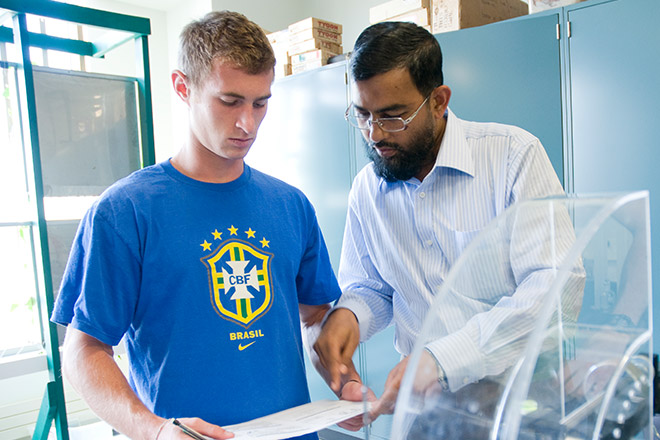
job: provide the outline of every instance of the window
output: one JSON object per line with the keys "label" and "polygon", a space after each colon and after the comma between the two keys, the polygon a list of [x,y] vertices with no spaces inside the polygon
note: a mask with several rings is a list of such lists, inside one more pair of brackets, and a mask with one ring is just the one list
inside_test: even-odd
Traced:
{"label": "window", "polygon": [[[80,72],[86,66],[78,55],[31,47],[30,56],[33,64],[34,84],[37,107],[44,210],[47,223],[52,289],[56,296],[79,220],[102,191],[115,181],[141,167],[140,131],[138,126],[137,81],[133,78]],[[42,338],[38,305],[38,272],[41,268],[35,199],[29,143],[25,147],[21,129],[21,114],[17,67],[18,51],[14,45],[0,42],[1,70],[4,89],[0,112],[0,191],[0,336],[0,358],[42,349]],[[52,19],[27,15],[28,31],[76,40],[83,33],[79,25]]]}
{"label": "window", "polygon": [[[42,349],[39,311],[37,303],[38,291],[36,272],[35,242],[38,238],[35,231],[36,212],[29,186],[32,165],[29,155],[23,147],[23,140],[21,132],[21,114],[17,87],[18,81],[16,65],[11,62],[18,60],[17,47],[13,44],[0,43],[0,72],[2,79],[3,92],[0,107],[0,153],[3,159],[0,163],[0,240],[0,336],[0,360],[5,357]],[[85,70],[84,57],[78,55],[31,47],[29,53],[34,66],[48,66],[71,70]],[[55,19],[26,15],[29,32],[46,34],[63,38],[78,39],[82,33],[81,26]],[[4,26],[12,28],[11,20],[5,20]]]}
{"label": "window", "polygon": [[41,337],[37,304],[37,293],[35,279],[35,262],[33,248],[33,225],[28,193],[28,177],[26,173],[26,159],[22,144],[16,85],[16,68],[5,63],[0,70],[3,83],[3,99],[0,105],[0,153],[4,159],[0,163],[0,252],[0,330],[0,357],[16,354],[28,350],[33,350],[41,346]]}

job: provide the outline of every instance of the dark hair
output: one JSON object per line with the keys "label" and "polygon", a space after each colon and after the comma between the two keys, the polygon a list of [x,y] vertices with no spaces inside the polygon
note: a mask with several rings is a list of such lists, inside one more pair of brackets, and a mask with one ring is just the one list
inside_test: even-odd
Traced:
{"label": "dark hair", "polygon": [[393,69],[403,67],[407,68],[415,85],[421,94],[426,96],[435,88],[443,84],[442,63],[442,54],[439,44],[433,35],[423,28],[415,24],[407,22],[381,22],[366,28],[357,38],[349,64],[353,79],[357,81],[366,80],[376,75],[388,72]]}
{"label": "dark hair", "polygon": [[232,63],[249,74],[259,74],[273,69],[275,64],[275,57],[271,46],[263,30],[256,24],[239,13],[228,11],[213,11],[185,26],[180,36],[179,57],[179,67],[188,77],[194,85],[199,85],[210,70],[212,62],[218,57]]}

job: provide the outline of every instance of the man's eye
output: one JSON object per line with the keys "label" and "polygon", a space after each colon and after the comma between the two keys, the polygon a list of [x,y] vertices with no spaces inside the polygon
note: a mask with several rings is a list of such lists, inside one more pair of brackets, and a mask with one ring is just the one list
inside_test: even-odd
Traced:
{"label": "man's eye", "polygon": [[229,100],[221,99],[221,101],[223,105],[231,107],[231,106],[235,106],[240,102],[237,100]]}
{"label": "man's eye", "polygon": [[257,102],[256,102],[252,105],[256,108],[262,108],[266,106],[267,102],[268,101],[259,101]]}

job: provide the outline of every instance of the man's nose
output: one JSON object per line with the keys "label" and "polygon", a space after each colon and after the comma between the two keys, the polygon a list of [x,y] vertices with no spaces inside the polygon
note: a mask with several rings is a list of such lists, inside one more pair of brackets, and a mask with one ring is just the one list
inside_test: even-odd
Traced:
{"label": "man's nose", "polygon": [[255,128],[256,122],[256,118],[253,109],[249,108],[242,111],[239,116],[236,123],[237,127],[241,128],[245,133],[253,133]]}
{"label": "man's nose", "polygon": [[377,122],[370,122],[369,129],[365,131],[365,135],[371,143],[375,144],[383,140],[387,136],[387,132],[385,132]]}

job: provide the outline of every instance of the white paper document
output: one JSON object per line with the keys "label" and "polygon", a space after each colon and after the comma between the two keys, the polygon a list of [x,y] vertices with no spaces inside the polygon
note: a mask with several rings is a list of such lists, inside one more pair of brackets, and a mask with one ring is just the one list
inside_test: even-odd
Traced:
{"label": "white paper document", "polygon": [[326,399],[313,402],[239,424],[222,427],[235,434],[234,440],[280,440],[315,432],[342,421],[364,413],[366,407],[364,402],[354,402],[342,400],[335,401]]}

